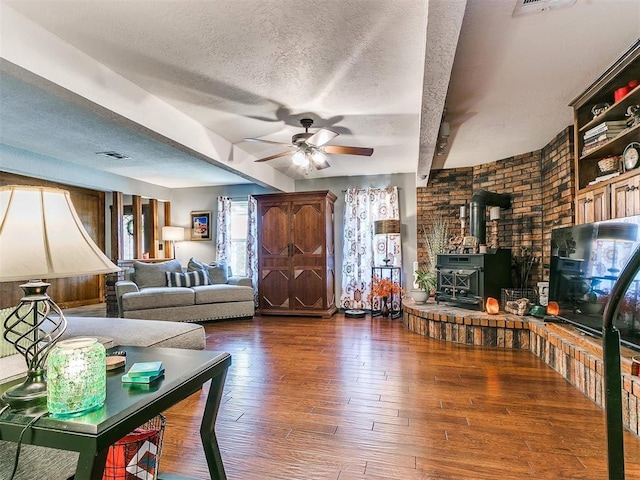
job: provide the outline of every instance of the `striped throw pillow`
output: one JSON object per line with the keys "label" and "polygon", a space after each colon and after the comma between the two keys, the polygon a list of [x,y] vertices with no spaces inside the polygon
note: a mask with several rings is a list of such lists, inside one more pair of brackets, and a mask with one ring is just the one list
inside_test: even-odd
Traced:
{"label": "striped throw pillow", "polygon": [[190,287],[204,285],[210,285],[211,283],[207,271],[203,269],[184,273],[178,272],[166,272],[167,284],[170,287]]}

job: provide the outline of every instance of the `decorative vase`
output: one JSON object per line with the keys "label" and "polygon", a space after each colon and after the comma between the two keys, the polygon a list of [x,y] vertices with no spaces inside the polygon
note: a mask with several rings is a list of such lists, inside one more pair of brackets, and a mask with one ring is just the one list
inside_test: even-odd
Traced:
{"label": "decorative vase", "polygon": [[420,289],[421,290],[411,290],[410,296],[416,304],[424,304],[430,296],[428,292],[425,291]]}
{"label": "decorative vase", "polygon": [[76,338],[59,342],[50,353],[47,360],[47,375],[48,379],[47,394],[47,406],[50,413],[55,416],[73,415],[97,408],[104,404],[106,396],[106,354],[104,346],[94,338]]}
{"label": "decorative vase", "polygon": [[389,317],[390,313],[390,310],[388,304],[387,297],[382,297],[382,301],[381,314],[383,317]]}

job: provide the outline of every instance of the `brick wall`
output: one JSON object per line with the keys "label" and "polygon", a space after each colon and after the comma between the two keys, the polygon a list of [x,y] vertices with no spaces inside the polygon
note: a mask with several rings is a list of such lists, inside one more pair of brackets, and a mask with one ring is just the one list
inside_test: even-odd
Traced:
{"label": "brick wall", "polygon": [[426,253],[421,234],[422,228],[428,221],[430,215],[437,214],[449,219],[453,235],[459,232],[459,206],[468,204],[474,191],[485,190],[498,193],[509,193],[513,195],[512,209],[502,211],[499,226],[499,247],[512,249],[512,255],[522,257],[522,253],[533,255],[537,258],[527,282],[529,287],[535,286],[536,282],[548,278],[551,227],[573,224],[573,127],[567,127],[554,138],[550,143],[540,150],[472,167],[434,171],[430,175],[428,185],[417,189],[418,262],[426,262]]}
{"label": "brick wall", "polygon": [[551,232],[553,228],[573,225],[575,220],[574,209],[574,196],[573,127],[567,127],[550,142],[542,151],[542,196],[544,200],[543,235],[543,278],[549,279],[550,244]]}

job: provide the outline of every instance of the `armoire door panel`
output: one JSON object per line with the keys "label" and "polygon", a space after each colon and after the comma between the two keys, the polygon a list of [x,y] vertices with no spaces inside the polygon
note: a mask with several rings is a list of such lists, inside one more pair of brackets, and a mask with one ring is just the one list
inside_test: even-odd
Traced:
{"label": "armoire door panel", "polygon": [[273,270],[267,271],[263,270],[260,283],[261,287],[260,293],[261,303],[265,303],[264,307],[269,306],[288,307],[290,295],[289,292],[289,287],[290,281],[286,271],[278,270]]}
{"label": "armoire door panel", "polygon": [[312,204],[308,205],[296,205],[293,209],[293,240],[296,251],[302,254],[314,254],[318,252],[322,253],[325,242],[324,228],[325,230],[324,220],[320,204]]}
{"label": "armoire door panel", "polygon": [[323,306],[324,288],[325,287],[322,272],[310,269],[296,270],[296,274],[294,278],[294,289],[297,308],[320,308]]}
{"label": "armoire door panel", "polygon": [[267,206],[261,213],[261,223],[266,227],[261,230],[261,241],[260,248],[262,253],[266,255],[289,255],[290,242],[288,210],[285,206],[275,206]]}

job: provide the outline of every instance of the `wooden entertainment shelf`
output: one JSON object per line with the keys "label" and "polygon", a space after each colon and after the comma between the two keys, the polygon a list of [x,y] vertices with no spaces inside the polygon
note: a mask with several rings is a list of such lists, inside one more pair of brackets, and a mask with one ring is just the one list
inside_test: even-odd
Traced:
{"label": "wooden entertainment shelf", "polygon": [[[585,153],[585,135],[590,131],[609,122],[618,122],[630,119],[627,115],[630,107],[637,106],[640,110],[640,83],[635,83],[640,81],[640,40],[637,40],[618,60],[578,97],[569,104],[574,108],[575,204],[575,223],[579,224],[618,218],[640,214],[640,168],[626,169],[622,161],[617,161],[617,165],[608,172],[603,172],[598,163],[605,159],[622,156],[625,148],[633,142],[640,142],[640,121],[624,126],[621,131],[613,130],[618,134],[612,134],[596,146]],[[610,105],[603,111],[594,116],[592,111],[595,106],[606,105]],[[616,90],[627,89],[627,93],[616,101]],[[605,176],[612,173],[617,174],[609,179]]]}

